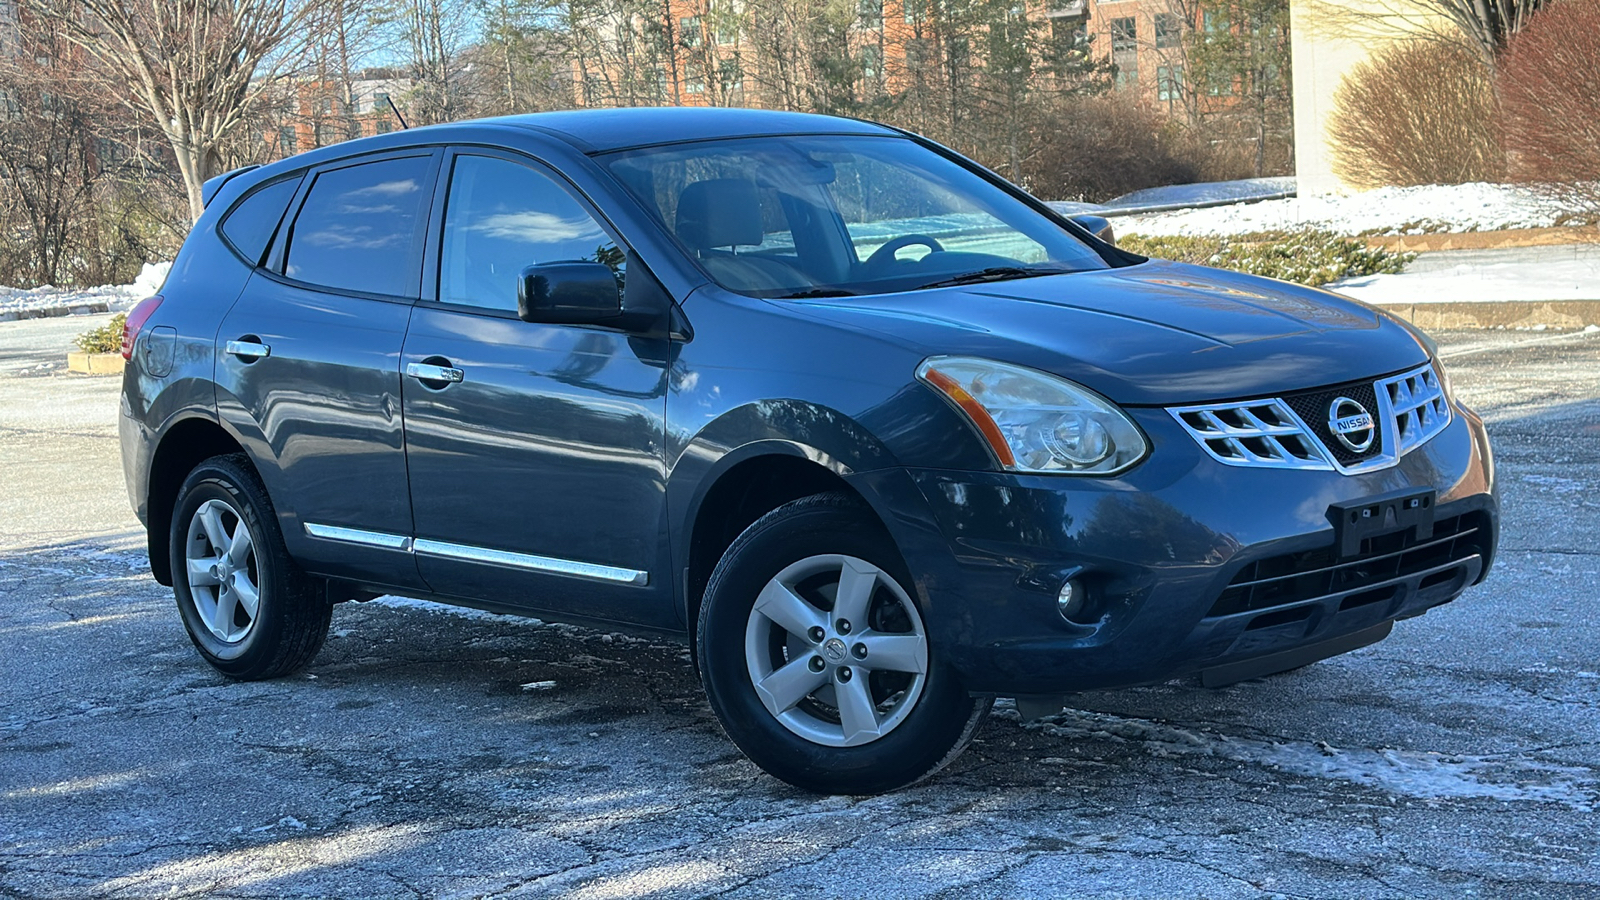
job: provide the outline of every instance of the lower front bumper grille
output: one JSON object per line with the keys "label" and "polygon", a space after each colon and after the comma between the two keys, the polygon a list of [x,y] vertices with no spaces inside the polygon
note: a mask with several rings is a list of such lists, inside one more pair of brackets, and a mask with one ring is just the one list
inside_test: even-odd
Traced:
{"label": "lower front bumper grille", "polygon": [[[1436,521],[1431,538],[1416,541],[1411,530],[1363,539],[1358,557],[1340,562],[1332,547],[1267,558],[1251,563],[1238,572],[1210,610],[1207,617],[1219,617],[1280,608],[1331,595],[1345,594],[1340,603],[1340,610],[1391,600],[1399,589],[1393,582],[1424,574],[1418,586],[1422,590],[1451,581],[1456,574],[1452,564],[1487,555],[1487,524],[1482,513],[1472,512]],[[1250,627],[1264,627],[1276,623],[1267,618],[1260,626],[1253,620]]]}

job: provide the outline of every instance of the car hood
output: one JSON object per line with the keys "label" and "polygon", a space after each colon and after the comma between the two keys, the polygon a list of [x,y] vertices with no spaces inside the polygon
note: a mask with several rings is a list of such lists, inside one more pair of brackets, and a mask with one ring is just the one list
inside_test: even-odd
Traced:
{"label": "car hood", "polygon": [[1154,260],[1133,266],[924,291],[828,300],[792,301],[821,316],[895,337],[924,355],[959,354],[993,358],[1060,374],[1126,405],[1170,405],[1277,394],[1378,376],[1427,362],[1429,355],[1417,333],[1391,315],[1330,292],[1193,265]]}

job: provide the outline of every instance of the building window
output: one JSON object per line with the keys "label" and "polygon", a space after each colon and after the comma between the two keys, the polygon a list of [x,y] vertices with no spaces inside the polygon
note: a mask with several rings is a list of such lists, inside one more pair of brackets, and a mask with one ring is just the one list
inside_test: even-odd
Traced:
{"label": "building window", "polygon": [[1137,21],[1135,17],[1119,17],[1111,20],[1111,40],[1113,53],[1118,52],[1137,51]]}
{"label": "building window", "polygon": [[283,126],[278,129],[278,144],[280,151],[286,155],[291,155],[298,152],[296,129],[292,126]]}
{"label": "building window", "polygon": [[863,27],[870,29],[882,29],[884,24],[883,5],[883,0],[860,0],[858,7],[858,17]]}
{"label": "building window", "polygon": [[387,92],[375,92],[372,107],[372,112],[389,112],[388,108],[390,96]]}
{"label": "building window", "polygon": [[1235,91],[1234,79],[1232,75],[1221,73],[1212,73],[1207,80],[1207,90],[1209,95],[1216,97],[1233,95]]}
{"label": "building window", "polygon": [[926,0],[903,0],[903,4],[904,21],[908,23],[913,23],[921,21],[923,17],[923,4]]}
{"label": "building window", "polygon": [[1177,48],[1181,43],[1181,21],[1178,15],[1170,13],[1160,13],[1155,15],[1154,20],[1155,46],[1159,49]]}
{"label": "building window", "polygon": [[1169,103],[1179,101],[1182,97],[1184,71],[1182,66],[1162,66],[1157,69],[1157,92],[1158,100]]}
{"label": "building window", "polygon": [[1208,36],[1228,32],[1230,28],[1226,11],[1208,10],[1203,13],[1203,29]]}
{"label": "building window", "polygon": [[692,95],[697,95],[705,93],[705,80],[697,79],[688,80],[685,85],[686,92]]}
{"label": "building window", "polygon": [[380,118],[375,121],[375,133],[380,135],[390,133],[392,129],[391,122],[386,118]]}
{"label": "building window", "polygon": [[1137,86],[1138,78],[1138,71],[1135,64],[1130,63],[1126,65],[1115,65],[1115,85],[1117,90],[1124,90]]}
{"label": "building window", "polygon": [[879,78],[882,68],[882,51],[877,45],[870,45],[863,48],[862,55],[862,75],[868,81],[875,81]]}
{"label": "building window", "polygon": [[699,16],[694,16],[681,19],[680,25],[683,45],[690,48],[700,47],[703,38],[701,21]]}

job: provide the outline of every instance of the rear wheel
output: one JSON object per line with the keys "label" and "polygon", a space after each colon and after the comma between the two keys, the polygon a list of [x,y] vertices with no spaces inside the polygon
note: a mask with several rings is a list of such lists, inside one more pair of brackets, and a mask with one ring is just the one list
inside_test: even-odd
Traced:
{"label": "rear wheel", "polygon": [[332,609],[318,582],[304,575],[288,556],[267,492],[244,455],[237,454],[206,459],[189,474],[180,490],[173,516],[169,546],[175,593],[180,615],[190,638],[207,662],[228,676],[246,681],[283,676],[304,667],[315,657],[326,637]]}
{"label": "rear wheel", "polygon": [[802,788],[825,793],[867,794],[896,789],[925,778],[955,758],[971,739],[989,707],[989,700],[970,698],[930,646],[922,613],[905,586],[910,583],[894,544],[870,512],[847,494],[824,494],[792,502],[761,518],[733,543],[712,575],[698,625],[699,662],[710,701],[728,735],[752,760],[776,777]]}

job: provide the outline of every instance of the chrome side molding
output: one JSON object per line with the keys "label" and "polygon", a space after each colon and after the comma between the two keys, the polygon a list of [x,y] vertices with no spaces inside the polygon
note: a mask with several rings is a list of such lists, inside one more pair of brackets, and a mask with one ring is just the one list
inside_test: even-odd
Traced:
{"label": "chrome side molding", "polygon": [[623,584],[644,585],[648,583],[648,573],[637,570],[451,543],[425,539],[415,539],[412,544],[413,553],[471,561]]}
{"label": "chrome side molding", "polygon": [[303,527],[308,535],[317,538],[437,557],[484,563],[534,571],[622,584],[643,586],[648,584],[649,574],[644,571],[425,539],[414,539],[408,536],[306,522]]}
{"label": "chrome side molding", "polygon": [[410,552],[412,539],[406,536],[344,527],[319,524],[306,522],[304,526],[305,533],[313,537],[382,548]]}

